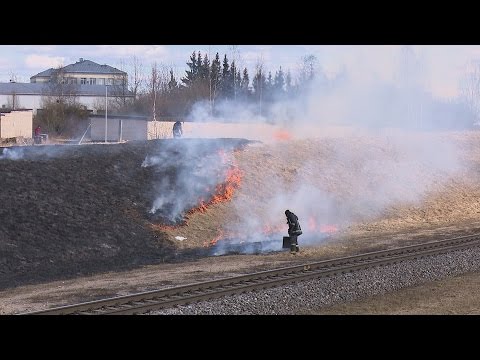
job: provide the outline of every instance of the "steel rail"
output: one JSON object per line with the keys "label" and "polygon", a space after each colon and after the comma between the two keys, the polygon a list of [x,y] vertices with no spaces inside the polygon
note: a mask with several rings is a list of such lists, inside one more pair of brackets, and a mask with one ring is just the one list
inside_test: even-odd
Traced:
{"label": "steel rail", "polygon": [[40,315],[81,314],[85,315],[130,314],[139,314],[155,310],[212,299],[258,290],[321,277],[327,277],[373,267],[387,265],[407,260],[474,247],[480,245],[480,234],[476,234],[443,240],[372,252],[356,255],[275,269],[210,281],[200,282],[192,284],[116,297],[77,304],[58,307],[45,310],[20,314],[24,315]]}

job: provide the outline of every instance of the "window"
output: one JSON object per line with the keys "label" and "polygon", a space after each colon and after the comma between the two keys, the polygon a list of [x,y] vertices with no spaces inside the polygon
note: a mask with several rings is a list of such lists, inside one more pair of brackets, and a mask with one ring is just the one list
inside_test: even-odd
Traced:
{"label": "window", "polygon": [[111,78],[107,79],[106,78],[107,84],[108,85],[113,85],[113,79]]}
{"label": "window", "polygon": [[87,78],[81,78],[81,82],[79,83],[83,84],[87,84]]}
{"label": "window", "polygon": [[70,79],[69,77],[69,84],[77,84],[77,78],[75,78],[71,77]]}
{"label": "window", "polygon": [[97,84],[100,85],[105,85],[105,79],[102,78],[98,78],[97,80]]}
{"label": "window", "polygon": [[91,85],[95,85],[96,83],[96,78],[90,78],[89,81],[90,86]]}

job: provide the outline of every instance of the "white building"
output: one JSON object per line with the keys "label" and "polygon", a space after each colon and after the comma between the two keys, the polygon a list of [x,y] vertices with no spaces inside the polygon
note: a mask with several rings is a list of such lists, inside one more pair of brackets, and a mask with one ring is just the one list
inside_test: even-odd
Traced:
{"label": "white building", "polygon": [[34,114],[41,108],[45,97],[67,97],[91,111],[104,106],[106,98],[110,101],[114,98],[120,101],[133,98],[133,94],[128,90],[127,73],[107,65],[100,65],[89,60],[80,59],[79,61],[59,69],[49,69],[32,76],[29,83],[18,83],[14,82],[0,83],[0,108],[7,109],[32,109]]}
{"label": "white building", "polygon": [[105,64],[101,65],[92,61],[81,58],[77,62],[57,69],[51,68],[35,75],[30,78],[30,83],[42,83],[55,81],[68,84],[91,85],[104,85],[127,86],[127,73]]}

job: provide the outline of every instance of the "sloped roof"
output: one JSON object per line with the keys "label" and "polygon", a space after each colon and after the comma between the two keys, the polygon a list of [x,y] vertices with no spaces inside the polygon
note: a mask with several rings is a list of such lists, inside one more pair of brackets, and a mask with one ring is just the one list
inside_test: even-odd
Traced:
{"label": "sloped roof", "polygon": [[48,77],[52,76],[52,75],[54,71],[54,69],[52,68],[49,69],[44,71],[37,74],[37,75],[31,77]]}
{"label": "sloped roof", "polygon": [[[77,61],[76,63],[68,65],[60,69],[66,73],[86,73],[99,74],[122,75],[126,75],[127,73],[111,66],[105,64],[101,65],[89,60],[85,60],[81,59],[81,61]],[[51,76],[55,69],[51,68],[41,72],[31,77],[31,78],[38,77]]]}
{"label": "sloped roof", "polygon": [[120,70],[105,64],[106,65],[101,65],[89,60],[84,60],[65,66],[62,70],[68,73],[90,73],[107,74],[111,74],[126,75],[126,72]]}
{"label": "sloped roof", "polygon": [[[19,95],[43,95],[50,92],[52,84],[50,83],[10,83],[0,83],[0,95],[10,95],[14,94]],[[66,92],[73,92],[78,96],[105,96],[105,85],[71,84],[62,86]],[[120,96],[122,91],[120,86],[110,85],[112,86],[107,86],[108,96]],[[133,96],[132,92],[126,90],[125,95],[127,97]]]}

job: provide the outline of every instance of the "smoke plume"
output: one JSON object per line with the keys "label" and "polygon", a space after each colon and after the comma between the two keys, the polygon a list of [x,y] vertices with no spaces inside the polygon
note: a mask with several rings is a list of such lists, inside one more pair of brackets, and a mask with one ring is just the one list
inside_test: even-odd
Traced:
{"label": "smoke plume", "polygon": [[[472,121],[462,104],[455,100],[444,100],[436,98],[426,89],[421,66],[413,72],[398,65],[389,78],[399,80],[391,82],[378,77],[344,71],[312,83],[302,96],[273,103],[259,115],[259,104],[246,104],[230,102],[219,102],[215,121],[223,123],[242,123],[250,129],[249,139],[259,139],[256,129],[266,124],[287,130],[293,138],[278,144],[274,142],[265,147],[273,156],[257,160],[263,164],[251,164],[252,168],[262,168],[263,176],[268,179],[268,188],[258,190],[244,185],[232,201],[240,222],[222,225],[225,232],[236,235],[234,242],[248,241],[253,242],[270,241],[269,234],[277,234],[274,248],[278,250],[281,234],[286,235],[287,228],[284,212],[287,208],[298,215],[303,231],[300,242],[312,244],[323,240],[332,229],[344,229],[353,224],[389,215],[396,206],[407,204],[418,207],[430,192],[453,177],[466,166],[461,160],[457,146],[448,136],[448,131],[468,129]],[[209,103],[197,103],[189,117],[195,121],[211,120]],[[272,170],[274,161],[282,162],[282,166]],[[259,201],[257,190],[269,201]],[[180,207],[187,205],[180,200]],[[282,179],[286,173],[289,180]]]}

